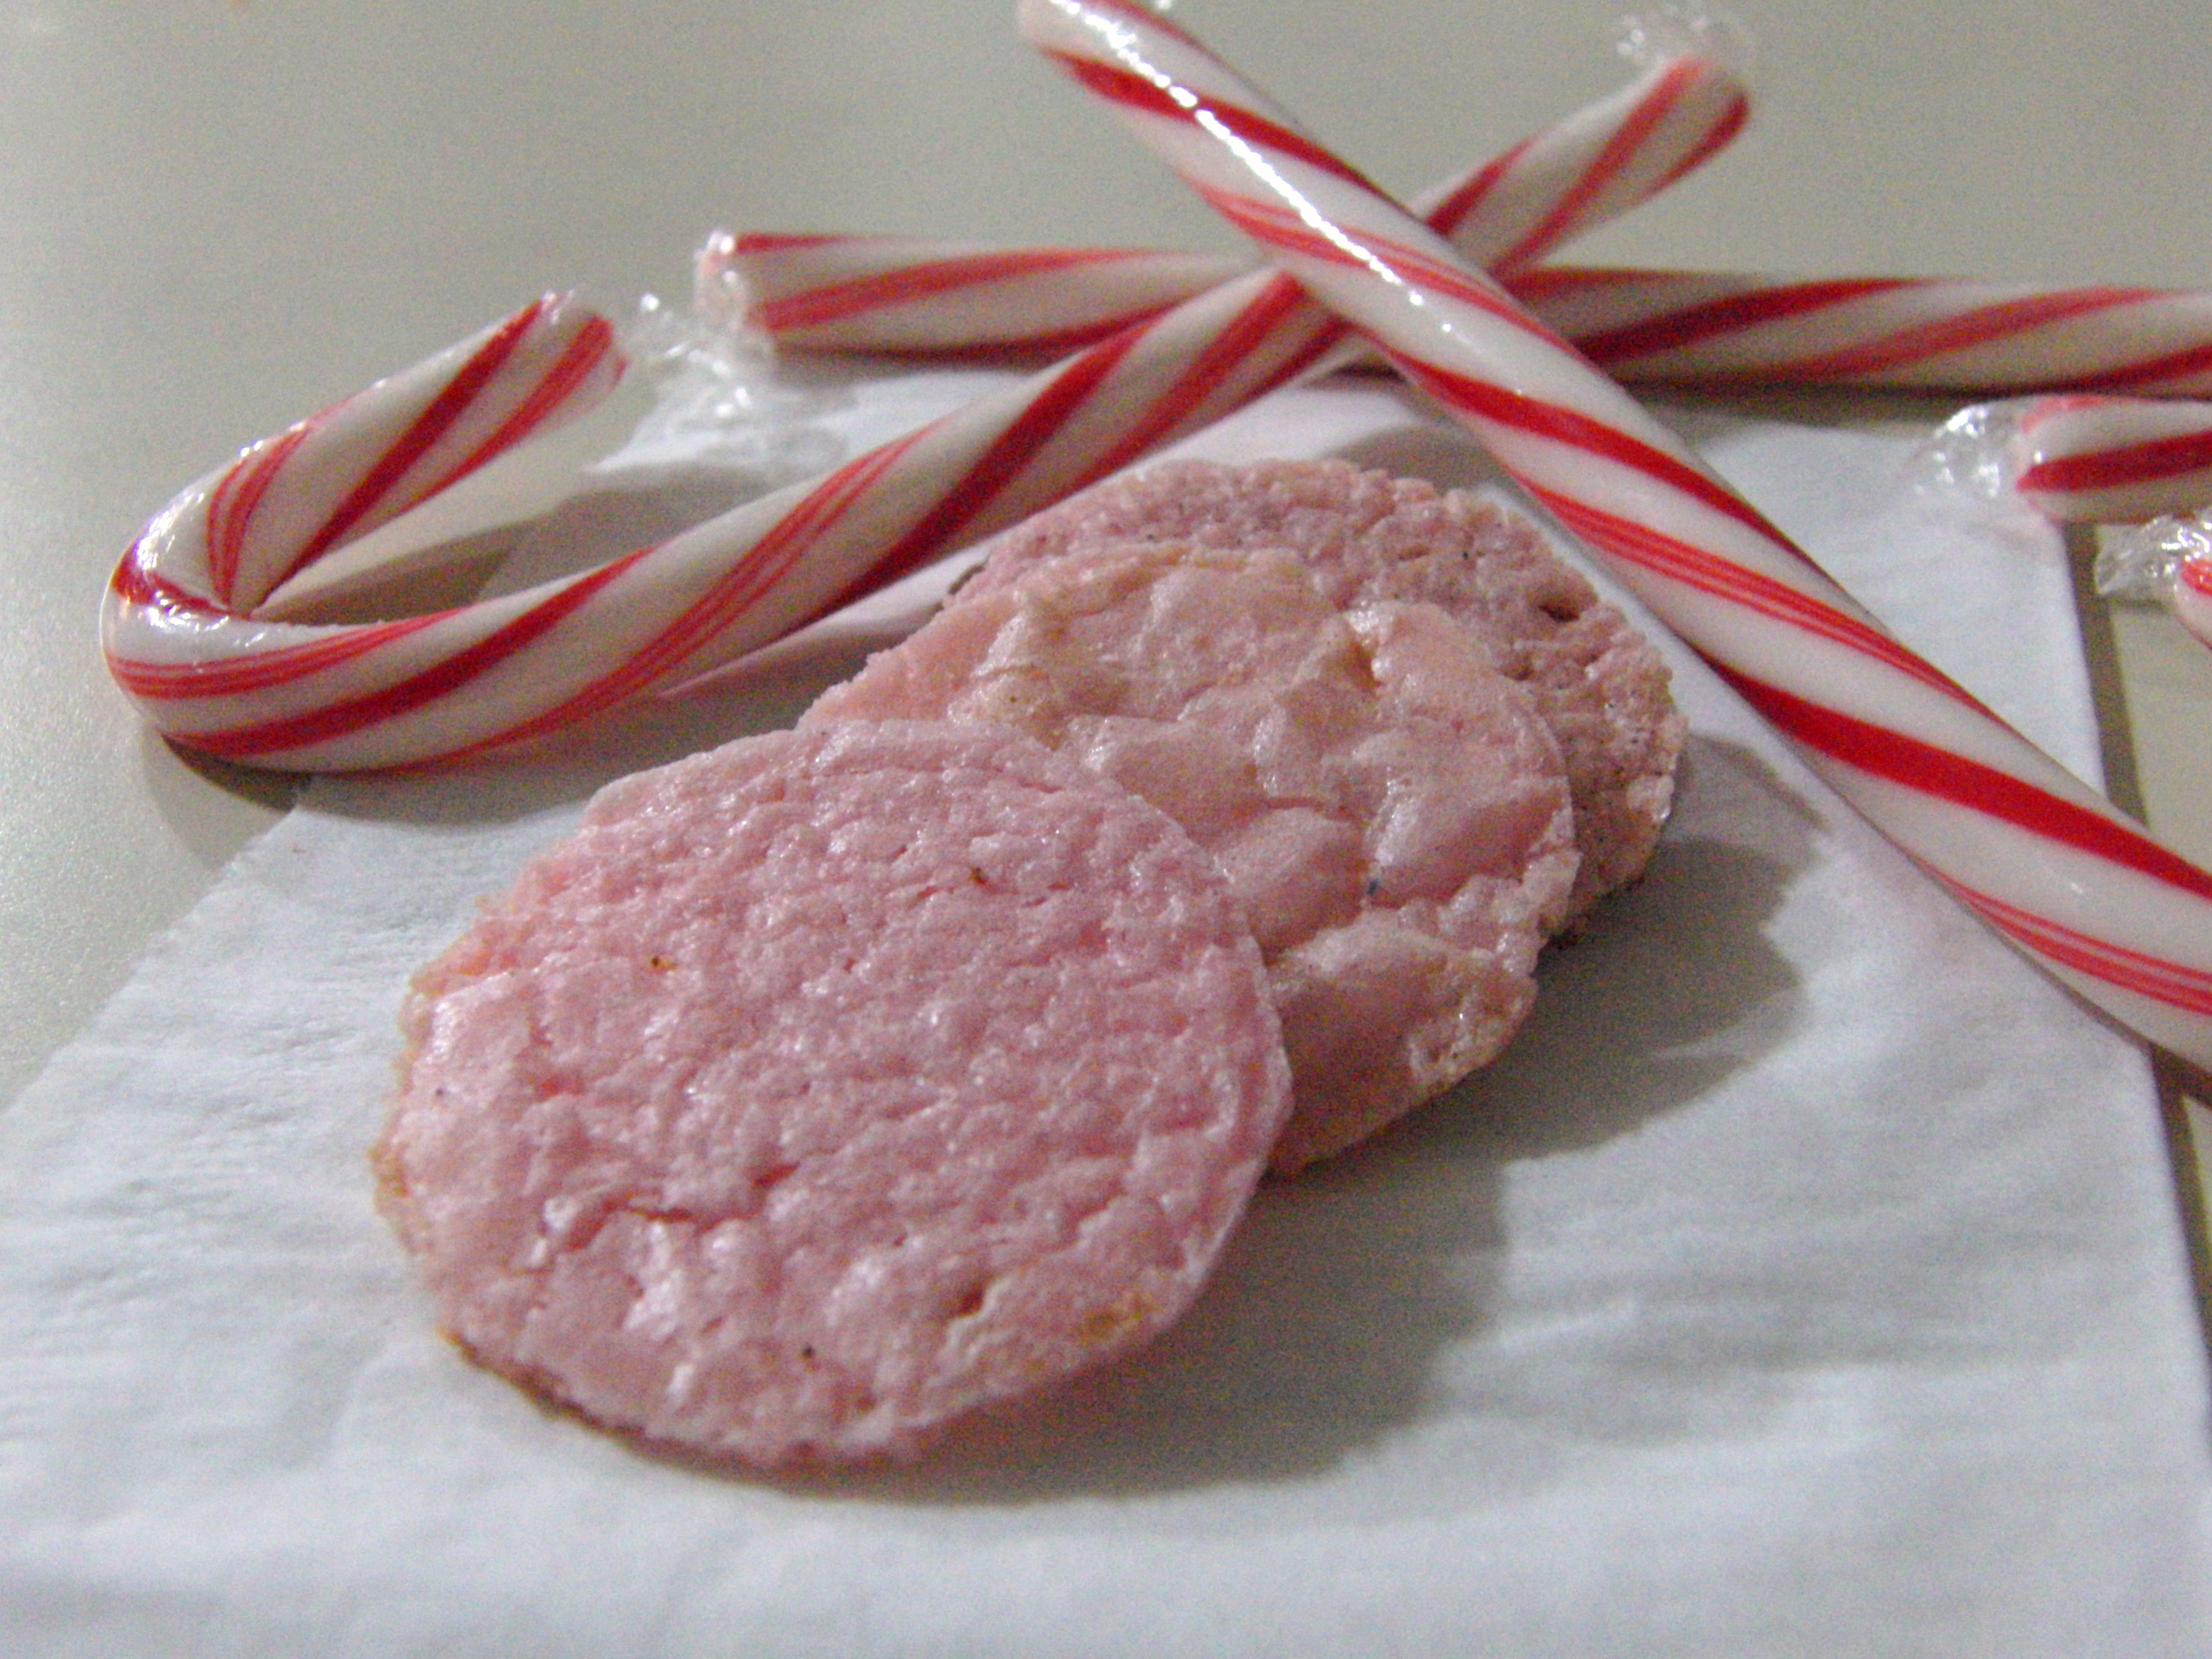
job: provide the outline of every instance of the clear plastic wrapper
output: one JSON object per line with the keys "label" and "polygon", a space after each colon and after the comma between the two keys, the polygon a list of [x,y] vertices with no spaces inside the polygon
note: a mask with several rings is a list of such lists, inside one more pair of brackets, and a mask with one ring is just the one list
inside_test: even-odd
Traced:
{"label": "clear plastic wrapper", "polygon": [[2110,536],[2097,558],[2094,577],[2100,595],[2115,600],[2165,604],[2197,639],[2212,647],[2212,512],[2164,517]]}
{"label": "clear plastic wrapper", "polygon": [[844,459],[845,446],[812,417],[850,401],[830,384],[804,386],[777,374],[769,344],[702,307],[686,311],[649,294],[641,297],[620,338],[629,358],[653,383],[656,399],[632,436],[631,447],[741,465],[761,475],[766,489],[811,477]]}
{"label": "clear plastic wrapper", "polygon": [[1960,410],[1938,427],[1915,455],[1911,464],[1914,483],[1929,492],[1959,491],[1983,500],[1999,501],[2011,489],[2017,472],[2018,416],[2025,404],[2019,399],[1973,404]]}
{"label": "clear plastic wrapper", "polygon": [[1671,3],[1639,10],[1621,20],[1617,44],[1618,52],[1638,68],[1648,70],[1674,57],[1694,56],[1712,62],[1740,80],[1750,80],[1755,68],[1755,44],[1748,32],[1739,21],[1724,12],[1696,3]]}

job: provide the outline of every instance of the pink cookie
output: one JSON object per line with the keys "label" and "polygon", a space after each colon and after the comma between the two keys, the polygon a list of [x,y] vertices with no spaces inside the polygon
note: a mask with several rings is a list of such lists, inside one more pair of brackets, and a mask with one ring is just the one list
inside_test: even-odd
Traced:
{"label": "pink cookie", "polygon": [[951,608],[820,700],[801,724],[905,716],[1010,725],[1152,800],[1221,860],[1268,962],[1297,1100],[1272,1164],[1285,1172],[1353,1144],[1496,1057],[1534,1001],[1536,957],[1564,914],[1577,861],[1565,775],[1556,744],[1522,690],[1497,672],[1447,616],[1428,605],[1378,605],[1346,614],[1324,599],[1294,554],[1152,543],[1085,549]]}
{"label": "pink cookie", "polygon": [[1039,562],[1081,548],[1143,539],[1291,549],[1304,558],[1323,592],[1340,606],[1385,599],[1435,604],[1464,624],[1503,672],[1526,686],[1559,742],[1571,784],[1583,861],[1571,910],[1578,918],[1601,896],[1635,878],[1646,864],[1671,806],[1674,774],[1686,729],[1672,703],[1666,665],[1621,612],[1554,555],[1534,521],[1497,501],[1337,462],[1267,462],[1243,467],[1176,461],[1099,485],[1005,533],[962,599],[1004,586]]}
{"label": "pink cookie", "polygon": [[1146,803],[1012,732],[898,721],[762,736],[618,782],[415,983],[402,1015],[409,1048],[378,1162],[385,1210],[419,1257],[450,1333],[483,1364],[615,1429],[758,1465],[907,1454],[963,1413],[1043,1388],[1152,1337],[1192,1302],[1243,1206],[1288,1107],[1288,1077],[1259,954],[1212,860]]}

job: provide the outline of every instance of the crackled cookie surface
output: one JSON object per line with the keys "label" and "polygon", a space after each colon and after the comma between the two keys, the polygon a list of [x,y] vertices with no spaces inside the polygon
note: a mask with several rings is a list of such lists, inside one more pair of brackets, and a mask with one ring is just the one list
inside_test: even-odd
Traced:
{"label": "crackled cookie surface", "polygon": [[1571,912],[1577,916],[1644,870],[1672,805],[1674,773],[1687,731],[1671,699],[1665,663],[1622,613],[1557,556],[1533,520],[1500,501],[1334,461],[1272,461],[1239,467],[1185,460],[1162,464],[1095,487],[1007,532],[959,598],[963,602],[1010,582],[1036,564],[1078,549],[1147,539],[1228,547],[1270,546],[1296,550],[1331,600],[1346,607],[1382,599],[1434,604],[1460,621],[1504,673],[1526,687],[1560,744],[1572,792],[1582,860]]}
{"label": "crackled cookie surface", "polygon": [[1566,783],[1557,746],[1521,689],[1498,673],[1440,610],[1388,603],[1341,611],[1323,597],[1292,553],[1156,543],[1086,548],[952,606],[817,703],[801,724],[902,715],[1006,725],[1049,744],[1165,810],[1220,860],[1268,960],[1297,1101],[1273,1163],[1285,1171],[1353,1144],[1496,1056],[1532,1004],[1537,954],[1564,915],[1577,863]]}
{"label": "crackled cookie surface", "polygon": [[483,1363],[616,1429],[761,1465],[908,1452],[966,1412],[1036,1389],[1146,1340],[1188,1306],[1245,1202],[1289,1105],[1287,1073],[1259,953],[1213,862],[1160,811],[1023,738],[1002,731],[901,721],[762,736],[617,783],[415,983],[403,1014],[409,1049],[379,1162],[385,1208],[421,1261],[450,1333]]}

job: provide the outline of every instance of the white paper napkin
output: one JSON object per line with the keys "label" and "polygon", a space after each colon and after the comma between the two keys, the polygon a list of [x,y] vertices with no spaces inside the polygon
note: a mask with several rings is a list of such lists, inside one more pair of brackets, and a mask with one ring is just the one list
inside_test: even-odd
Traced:
{"label": "white paper napkin", "polygon": [[[763,1482],[661,1462],[540,1407],[452,1351],[372,1204],[364,1152],[380,1125],[400,985],[610,772],[788,718],[841,659],[834,643],[642,717],[560,763],[410,782],[326,782],[249,852],[0,1121],[0,1638],[9,1654],[1006,1655],[2197,1655],[2212,1647],[2208,1378],[2155,1107],[2142,1055],[1985,934],[1834,800],[1707,672],[1674,653],[1694,731],[1678,812],[1648,879],[1548,964],[1540,1011],[1503,1064],[1358,1155],[1264,1193],[1200,1309],[1149,1354],[1025,1418],[976,1430],[915,1469]],[[1897,441],[1680,412],[1712,459],[1914,642],[2085,775],[2096,752],[2061,547],[2031,520],[1912,490]],[[1459,482],[1483,473],[1470,449],[1380,385],[1335,385],[1273,399],[1192,447],[1218,457],[1334,453]],[[856,433],[884,410],[865,397],[837,417]]]}

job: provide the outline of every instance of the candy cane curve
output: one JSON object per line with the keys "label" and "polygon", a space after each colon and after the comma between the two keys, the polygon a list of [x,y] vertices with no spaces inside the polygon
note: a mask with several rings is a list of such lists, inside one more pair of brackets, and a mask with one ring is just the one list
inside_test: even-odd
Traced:
{"label": "candy cane curve", "polygon": [[1614,385],[1252,89],[1188,34],[1126,0],[1019,0],[1023,31],[1310,291],[1349,319],[1483,441],[1503,464],[1786,736],[1847,801],[2006,939],[2121,1023],[2200,1066],[2212,1065],[2212,877],[2154,840],[1881,629],[1858,605]]}
{"label": "candy cane curve", "polygon": [[[543,737],[641,695],[696,677],[944,552],[1003,527],[1313,367],[1342,337],[1342,326],[1280,275],[1261,269],[1212,290],[837,470],[567,580],[434,614],[366,625],[314,626],[257,618],[251,608],[288,576],[413,504],[549,419],[576,413],[612,385],[611,330],[574,303],[550,300],[252,450],[173,501],[125,554],[103,605],[104,641],[112,675],[154,725],[181,744],[240,762],[288,769],[335,770],[460,759]],[[1662,72],[1461,180],[1442,208],[1480,251],[1539,250],[1658,188],[1741,119],[1741,91],[1704,67]]]}
{"label": "candy cane curve", "polygon": [[[1120,249],[993,249],[905,238],[756,234],[712,238],[699,257],[696,286],[702,311],[762,332],[789,349],[858,350],[902,356],[1031,352],[1079,346],[1149,319],[1170,305],[1250,271],[1249,260]],[[1519,270],[1571,237],[1646,198],[1711,159],[1743,129],[1750,106],[1742,83],[1722,64],[1693,53],[1659,61],[1622,90],[1416,198],[1416,208],[1436,229],[1495,270]]]}
{"label": "candy cane curve", "polygon": [[[1557,265],[1504,269],[1493,261],[1491,270],[1514,297],[1618,380],[1717,392],[1786,385],[1949,392],[1981,397],[2104,390],[2163,397],[2212,393],[2212,294],[2131,288],[2046,288],[1960,279],[1870,277],[1805,280],[1764,275]],[[943,359],[991,358],[1097,337],[1135,322],[1243,267],[1237,259],[1121,248],[989,249],[887,236],[793,236],[757,231],[715,239],[702,254],[699,281],[731,320],[790,350],[875,353]]]}
{"label": "candy cane curve", "polygon": [[118,576],[118,586],[159,593],[180,611],[208,604],[241,613],[258,605],[291,575],[445,489],[515,445],[586,410],[604,398],[624,369],[609,325],[555,296],[547,296],[430,362],[383,381],[247,450],[176,498],[131,548]]}

